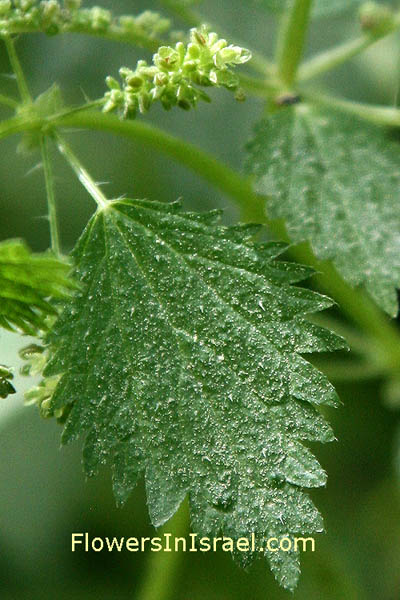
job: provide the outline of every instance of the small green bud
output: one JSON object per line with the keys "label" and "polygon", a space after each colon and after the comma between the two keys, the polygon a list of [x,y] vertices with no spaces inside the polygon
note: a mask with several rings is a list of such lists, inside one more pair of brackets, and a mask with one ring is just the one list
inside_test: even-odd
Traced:
{"label": "small green bud", "polygon": [[112,19],[110,11],[97,6],[96,6],[89,9],[90,19],[90,23],[93,29],[97,31],[106,31],[110,25]]}
{"label": "small green bud", "polygon": [[40,3],[40,13],[42,25],[48,34],[54,34],[58,33],[60,26],[61,8],[59,4],[56,0],[46,0]]}
{"label": "small green bud", "polygon": [[160,72],[159,74],[158,72],[154,78],[154,84],[159,87],[160,86],[166,86],[169,80],[167,74]]}
{"label": "small green bud", "polygon": [[195,60],[199,58],[200,56],[200,50],[198,46],[198,45],[191,43],[188,46],[187,50],[188,56],[191,58],[189,59]]}
{"label": "small green bud", "polygon": [[190,110],[192,107],[191,103],[188,100],[184,99],[180,99],[182,100],[178,100],[178,106],[182,109],[186,111]]}
{"label": "small green bud", "polygon": [[390,7],[385,5],[374,3],[376,2],[368,2],[361,6],[359,13],[360,23],[363,30],[374,34],[381,35],[391,31],[394,25],[394,14]]}
{"label": "small green bud", "polygon": [[115,89],[120,90],[120,85],[116,79],[111,76],[107,76],[106,79],[106,85],[107,85],[109,89]]}
{"label": "small green bud", "polygon": [[136,96],[131,96],[125,103],[123,113],[124,118],[133,119],[136,117],[137,112],[139,103],[138,104],[138,100]]}
{"label": "small green bud", "polygon": [[235,93],[235,100],[239,102],[243,102],[246,100],[246,96],[244,91],[242,88],[238,88]]}
{"label": "small green bud", "polygon": [[236,89],[239,83],[239,79],[232,71],[228,70],[211,70],[209,76],[210,81],[216,85],[225,87],[229,89]]}
{"label": "small green bud", "polygon": [[188,60],[190,61],[185,61],[184,67],[184,71],[189,74],[192,72],[196,71],[197,67],[198,69],[198,64],[196,61]]}
{"label": "small green bud", "polygon": [[213,58],[214,63],[217,68],[222,68],[231,63],[235,63],[238,58],[240,57],[240,53],[241,49],[237,50],[236,48],[231,46],[218,51],[216,53]]}
{"label": "small green bud", "polygon": [[228,44],[226,40],[224,39],[219,39],[218,41],[211,45],[210,50],[213,54],[220,51],[225,48],[226,48]]}
{"label": "small green bud", "polygon": [[40,407],[42,411],[48,411],[51,407],[51,398],[47,398],[46,400],[43,400]]}
{"label": "small green bud", "polygon": [[194,29],[191,30],[190,34],[192,42],[192,43],[196,44],[196,43],[201,45],[199,46],[204,46],[208,43],[204,35],[198,30],[194,28]]}
{"label": "small green bud", "polygon": [[142,87],[144,83],[144,82],[143,78],[137,75],[134,74],[126,78],[126,82],[129,87],[134,89],[138,89]]}
{"label": "small green bud", "polygon": [[239,52],[240,49],[240,54],[238,54],[238,56],[235,61],[235,64],[243,64],[247,62],[252,59],[252,54],[249,50],[245,48],[235,47]]}
{"label": "small green bud", "polygon": [[159,47],[159,52],[155,54],[153,58],[154,64],[160,68],[172,71],[179,67],[181,61],[180,57],[179,52],[170,47],[166,46]]}
{"label": "small green bud", "polygon": [[118,22],[120,26],[121,27],[127,32],[135,31],[137,30],[137,26],[135,17],[128,15],[123,15],[119,17]]}
{"label": "small green bud", "polygon": [[[130,76],[134,73],[130,68],[126,67],[121,67],[119,70],[119,74],[123,80]],[[145,61],[140,61],[143,62]],[[138,65],[139,67],[139,62]]]}
{"label": "small green bud", "polygon": [[152,104],[152,100],[151,95],[145,92],[141,94],[140,95],[138,99],[139,103],[139,109],[142,114],[147,112]]}
{"label": "small green bud", "polygon": [[143,30],[147,33],[152,36],[156,36],[166,32],[170,28],[171,24],[170,20],[161,16],[159,13],[148,10],[146,10],[135,18],[135,27]]}

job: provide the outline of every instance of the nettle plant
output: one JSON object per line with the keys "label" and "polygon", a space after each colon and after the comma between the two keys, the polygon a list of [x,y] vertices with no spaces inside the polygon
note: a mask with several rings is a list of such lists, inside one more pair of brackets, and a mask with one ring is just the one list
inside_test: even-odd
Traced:
{"label": "nettle plant", "polygon": [[[18,86],[20,100],[0,94],[0,102],[16,114],[0,123],[0,138],[21,133],[23,147],[41,151],[52,245],[47,253],[34,254],[18,239],[0,243],[0,326],[36,337],[38,342],[22,349],[25,375],[42,374],[41,382],[27,393],[27,403],[36,403],[43,418],[53,417],[63,424],[63,443],[84,436],[83,460],[86,473],[93,476],[104,462],[110,464],[116,502],[123,504],[140,478],[144,477],[151,522],[157,527],[168,521],[188,496],[193,531],[205,536],[255,537],[260,548],[266,538],[310,536],[323,531],[323,519],[304,489],[326,485],[326,474],[307,446],[307,442],[330,442],[335,437],[322,412],[338,404],[337,395],[326,374],[380,372],[392,391],[398,389],[400,373],[400,334],[391,320],[399,311],[396,290],[400,282],[400,233],[398,145],[388,130],[400,125],[400,112],[395,108],[365,105],[317,93],[307,82],[348,60],[400,27],[400,14],[371,2],[359,7],[360,36],[303,62],[302,57],[310,19],[350,7],[344,0],[259,0],[258,5],[281,13],[275,63],[221,37],[194,10],[189,1],[166,0],[162,3],[191,28],[188,34],[171,30],[171,21],[154,12],[116,17],[101,7],[81,8],[79,1],[0,0],[0,30]],[[228,227],[219,224],[220,212],[196,213],[185,211],[181,204],[107,197],[62,137],[68,127],[106,131],[149,144],[177,159],[229,195],[241,209],[243,223]],[[31,32],[89,34],[136,45],[154,53],[151,61],[142,60],[107,77],[103,98],[67,108],[56,85],[32,99],[15,48],[14,37]],[[247,175],[238,173],[201,150],[144,122],[142,117],[157,101],[166,109],[190,109],[209,99],[207,88],[226,88],[241,102],[249,93],[266,99],[266,112],[247,148]],[[49,143],[54,143],[98,206],[70,257],[61,254]],[[300,573],[298,551],[264,551],[275,577],[283,587],[294,590]],[[352,351],[347,359],[308,361],[302,355],[346,349],[348,343]],[[13,394],[12,368],[0,366],[0,396]],[[336,303],[345,319],[312,316]],[[318,292],[296,285],[310,277]],[[250,552],[234,557],[246,565],[255,557]],[[286,252],[293,262],[280,258]]]}

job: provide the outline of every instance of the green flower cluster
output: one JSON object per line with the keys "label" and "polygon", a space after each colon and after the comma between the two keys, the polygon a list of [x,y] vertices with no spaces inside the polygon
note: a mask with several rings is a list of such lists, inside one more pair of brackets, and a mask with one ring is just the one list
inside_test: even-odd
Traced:
{"label": "green flower cluster", "polygon": [[170,21],[151,11],[145,11],[137,16],[122,16],[115,18],[110,11],[97,6],[86,9],[81,8],[81,0],[64,0],[62,4],[57,0],[0,0],[0,34],[5,35],[27,31],[42,31],[50,35],[65,32],[72,32],[109,35],[115,38],[125,39],[146,38],[155,39],[170,28]]}
{"label": "green flower cluster", "polygon": [[[59,375],[55,376],[43,378],[38,385],[32,388],[25,393],[25,405],[31,405],[36,404],[39,408],[39,412],[43,418],[55,417],[61,419],[65,411],[61,409],[57,411],[52,409],[52,397],[56,387],[60,379]],[[48,351],[42,346],[35,344],[34,343],[20,351],[20,356],[26,361],[24,365],[21,369],[21,374],[25,376],[34,376],[42,374],[49,357]]]}
{"label": "green flower cluster", "polygon": [[174,47],[162,46],[154,56],[152,66],[142,60],[138,62],[135,70],[124,67],[119,71],[122,81],[122,85],[112,77],[105,79],[109,90],[105,95],[105,102],[103,110],[107,112],[117,109],[124,118],[134,118],[139,110],[142,113],[146,112],[154,102],[159,100],[165,109],[170,109],[175,106],[188,110],[196,105],[199,100],[209,101],[208,95],[197,86],[208,87],[212,86],[223,87],[237,92],[237,99],[243,99],[243,93],[239,88],[239,78],[229,67],[246,63],[251,57],[250,51],[235,45],[228,45],[226,40],[218,38],[217,33],[209,33],[204,27],[200,29],[192,29],[190,33],[190,43],[186,45],[179,41]]}

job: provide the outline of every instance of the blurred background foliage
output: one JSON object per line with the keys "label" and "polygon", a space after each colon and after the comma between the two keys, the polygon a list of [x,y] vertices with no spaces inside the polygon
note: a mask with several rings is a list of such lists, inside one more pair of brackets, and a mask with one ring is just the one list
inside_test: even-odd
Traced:
{"label": "blurred background foliage", "polygon": [[[41,420],[35,408],[22,407],[22,393],[28,382],[15,377],[19,393],[0,404],[0,591],[2,600],[87,599],[132,599],[149,568],[149,553],[70,553],[71,532],[87,531],[94,535],[137,536],[153,534],[146,508],[143,486],[139,486],[123,509],[116,509],[107,468],[97,479],[85,481],[81,468],[79,443],[60,451],[60,429],[56,424]],[[328,487],[312,494],[325,519],[327,533],[317,538],[316,552],[302,555],[303,572],[295,600],[345,600],[360,599],[399,600],[400,594],[400,464],[398,416],[382,404],[380,380],[338,386],[344,406],[328,414],[339,440],[327,446],[314,448],[329,476]],[[231,223],[238,215],[230,200],[176,163],[144,146],[96,132],[75,131],[68,135],[71,145],[97,180],[107,182],[107,194],[171,201],[182,195],[186,209],[202,210],[219,207],[226,209],[224,219]],[[34,96],[44,91],[55,81],[60,84],[66,103],[80,103],[86,95],[94,99],[104,94],[104,76],[117,73],[120,65],[133,66],[138,58],[149,57],[145,51],[83,36],[48,37],[33,34],[19,39],[18,50]],[[248,98],[245,104],[235,103],[227,91],[212,92],[213,102],[188,113],[176,110],[166,113],[155,106],[146,119],[210,151],[239,170],[244,159],[243,147],[263,109],[263,100]],[[44,185],[41,171],[35,168],[40,159],[38,154],[15,154],[18,140],[11,138],[1,142],[0,181],[0,238],[23,237],[34,250],[44,250],[49,244]],[[284,599],[291,596],[277,587],[265,563],[259,560],[248,572],[240,570],[226,554],[183,554],[171,598],[182,600]],[[380,42],[361,56],[318,81],[320,88],[357,100],[391,105],[395,100],[400,78],[400,39],[398,33]],[[203,1],[201,10],[207,19],[231,33],[231,40],[271,54],[274,40],[275,21],[254,5],[235,0]],[[73,246],[95,206],[59,157],[54,153],[62,241],[65,252]],[[354,13],[313,22],[308,50],[310,54],[359,33]],[[17,350],[28,341],[0,331],[0,363],[18,365]],[[118,0],[103,2],[104,7],[120,13],[158,7],[156,2],[134,2]],[[0,73],[10,73],[5,49],[0,46]],[[6,77],[0,79],[3,93],[14,93],[14,82]],[[1,118],[8,114],[1,108]]]}

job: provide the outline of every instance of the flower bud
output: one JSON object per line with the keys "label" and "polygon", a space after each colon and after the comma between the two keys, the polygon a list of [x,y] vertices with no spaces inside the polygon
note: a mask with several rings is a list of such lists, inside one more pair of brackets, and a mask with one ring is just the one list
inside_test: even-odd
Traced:
{"label": "flower bud", "polygon": [[360,7],[359,15],[361,26],[364,31],[371,32],[372,34],[383,35],[386,33],[390,32],[394,25],[394,14],[389,6],[378,4],[374,2],[368,2]]}
{"label": "flower bud", "polygon": [[132,74],[126,78],[126,83],[129,87],[134,89],[138,89],[142,87],[144,83],[144,79],[138,75]]}
{"label": "flower bud", "polygon": [[179,52],[170,47],[166,46],[159,47],[158,53],[154,55],[153,60],[155,65],[161,68],[171,71],[175,70],[179,66],[180,62],[180,57]]}
{"label": "flower bud", "polygon": [[210,81],[216,85],[225,87],[229,89],[236,89],[239,83],[239,79],[232,71],[228,70],[223,70],[223,71],[213,69],[210,73],[209,77]]}
{"label": "flower bud", "polygon": [[200,56],[200,50],[198,46],[198,45],[191,43],[188,46],[187,50],[188,56],[191,58],[189,59],[195,60],[199,58]]}
{"label": "flower bud", "polygon": [[106,31],[111,23],[111,11],[102,8],[95,6],[89,9],[90,20],[90,24],[93,29],[97,31]]}
{"label": "flower bud", "polygon": [[148,111],[152,103],[151,95],[146,92],[144,92],[139,95],[138,99],[139,105],[139,109],[142,114]]}
{"label": "flower bud", "polygon": [[154,78],[154,84],[159,87],[160,86],[165,86],[168,82],[169,80],[167,74],[160,72],[159,74],[158,72]]}
{"label": "flower bud", "polygon": [[110,76],[107,76],[106,79],[106,85],[107,85],[109,89],[115,89],[120,90],[120,85],[116,79]]}
{"label": "flower bud", "polygon": [[192,43],[196,45],[197,44],[201,46],[205,46],[207,42],[205,36],[198,30],[194,28],[190,31],[190,35]]}

